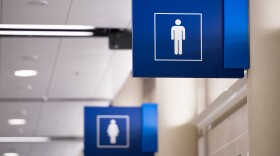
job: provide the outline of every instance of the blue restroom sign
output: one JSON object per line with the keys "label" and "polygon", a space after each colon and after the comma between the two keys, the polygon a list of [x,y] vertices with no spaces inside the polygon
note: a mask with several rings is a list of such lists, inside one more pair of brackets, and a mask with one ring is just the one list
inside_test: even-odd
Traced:
{"label": "blue restroom sign", "polygon": [[129,116],[125,115],[98,115],[97,118],[97,138],[97,147],[100,148],[129,148],[130,143],[130,133],[129,135],[130,129],[130,123]]}
{"label": "blue restroom sign", "polygon": [[[224,36],[224,0],[213,0],[209,1],[201,0],[166,0],[162,1],[154,0],[132,0],[133,26],[133,75],[135,77],[174,77],[207,78],[240,78],[244,77],[244,70],[245,66],[239,67],[239,60],[245,60],[237,57],[246,55],[237,55],[241,50],[230,51],[231,56],[227,53],[232,45],[225,45],[224,37],[232,37],[229,35]],[[236,68],[230,68],[233,61]],[[233,43],[234,40],[226,40],[230,41],[225,43]],[[246,54],[246,48],[241,52]],[[230,2],[235,0],[226,0]],[[230,60],[232,62],[224,62]],[[239,47],[238,45],[233,47]],[[227,59],[232,56],[234,57]]]}
{"label": "blue restroom sign", "polygon": [[85,137],[84,141],[85,147],[85,156],[110,156],[114,155],[129,156],[154,156],[154,153],[157,152],[157,106],[154,104],[145,104],[141,107],[110,107],[106,108],[98,107],[85,107]]}
{"label": "blue restroom sign", "polygon": [[202,13],[154,13],[154,21],[155,25],[154,29],[155,35],[154,34],[155,42],[155,47],[154,51],[155,55],[155,61],[202,61],[202,57],[203,53],[202,48]]}

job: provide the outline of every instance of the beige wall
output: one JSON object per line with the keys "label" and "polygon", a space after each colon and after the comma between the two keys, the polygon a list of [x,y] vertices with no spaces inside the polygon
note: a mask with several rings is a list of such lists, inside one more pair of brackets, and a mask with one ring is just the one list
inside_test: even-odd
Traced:
{"label": "beige wall", "polygon": [[250,0],[250,22],[251,36],[250,34],[251,41],[250,46],[251,52],[250,56],[251,62],[251,67],[249,71],[248,84],[248,93],[249,115],[250,156],[279,156],[280,154],[280,101],[280,15],[280,0]]}
{"label": "beige wall", "polygon": [[[143,79],[132,78],[130,77],[114,101],[114,106],[140,106],[142,102],[153,102],[158,103],[159,117],[159,149],[158,156],[168,156],[172,155],[181,156],[198,156],[198,131],[195,125],[190,124],[191,120],[196,117],[198,112],[202,111],[206,105],[206,94],[210,92],[216,92],[212,94],[212,98],[216,98],[223,92],[225,88],[229,88],[236,80],[224,79],[213,79],[209,80],[203,79]],[[243,154],[248,151],[247,146],[248,136],[242,128],[247,127],[247,120],[245,120],[247,115],[247,107],[245,107],[246,111],[242,111],[236,115],[232,115],[227,121],[226,125],[222,123],[220,127],[230,129],[231,131],[222,133],[218,125],[217,130],[213,130],[209,135],[214,141],[210,146],[211,156],[219,156],[224,154],[222,153],[235,154],[242,150]],[[221,143],[215,143],[215,139],[221,142]],[[205,89],[208,82],[208,90]],[[237,139],[232,143],[228,143],[235,139]],[[241,146],[246,148],[241,150]],[[232,131],[237,134],[231,134]],[[239,127],[239,130],[234,128]]]}
{"label": "beige wall", "polygon": [[139,78],[132,78],[130,75],[122,88],[119,92],[115,99],[113,101],[113,105],[116,106],[141,106],[141,105],[143,101],[143,79]]}
{"label": "beige wall", "polygon": [[197,156],[197,140],[198,138],[197,133],[197,129],[195,125],[189,124],[191,120],[195,117],[196,113],[196,87],[197,83],[195,79],[156,79],[156,101],[158,102],[159,114],[159,149],[158,156]]}
{"label": "beige wall", "polygon": [[211,104],[212,102],[218,98],[221,94],[232,86],[238,79],[221,79],[215,78],[217,79],[207,79],[206,82],[207,101],[207,105]]}
{"label": "beige wall", "polygon": [[248,109],[247,105],[246,105],[241,108],[232,114],[212,129],[208,134],[208,155],[211,156],[247,156],[248,150],[249,152],[248,145],[248,119],[247,121],[248,113]]}

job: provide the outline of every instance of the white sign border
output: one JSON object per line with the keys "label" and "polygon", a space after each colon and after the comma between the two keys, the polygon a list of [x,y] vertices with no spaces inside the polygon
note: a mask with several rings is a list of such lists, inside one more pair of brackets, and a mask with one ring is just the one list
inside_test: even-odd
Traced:
{"label": "white sign border", "polygon": [[[202,13],[154,13],[154,61],[198,61],[202,62],[203,61],[203,57],[202,54],[203,56],[202,50],[203,52],[202,48],[203,46],[202,39],[202,15],[203,17]],[[192,60],[190,59],[157,59],[156,50],[156,15],[158,15],[159,14],[163,14],[180,15],[196,15],[200,16],[200,28],[201,34],[200,32],[201,37],[200,35],[201,41],[201,59],[197,60],[193,59]]]}
{"label": "white sign border", "polygon": [[[97,132],[96,130],[97,134],[96,133],[97,137],[97,148],[129,148],[130,146],[130,130],[129,132],[130,126],[130,119],[128,115],[97,115],[96,119],[97,121]],[[100,119],[105,119],[103,118],[108,119],[108,118],[111,119],[126,119],[126,129],[127,133],[126,140],[126,145],[100,145]]]}

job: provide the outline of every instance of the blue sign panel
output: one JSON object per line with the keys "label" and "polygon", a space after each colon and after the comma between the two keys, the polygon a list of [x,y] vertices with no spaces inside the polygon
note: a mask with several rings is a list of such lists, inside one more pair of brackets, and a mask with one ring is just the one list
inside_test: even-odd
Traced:
{"label": "blue sign panel", "polygon": [[[249,1],[247,0],[224,0],[224,67],[227,68],[239,68],[248,69],[249,67]],[[236,11],[236,8],[238,8],[238,11]]]}
{"label": "blue sign panel", "polygon": [[206,78],[240,78],[244,76],[244,69],[224,69],[224,36],[223,9],[224,7],[223,0],[214,0],[210,1],[198,0],[166,0],[162,1],[154,0],[133,0],[133,76],[138,77],[183,77]]}
{"label": "blue sign panel", "polygon": [[[109,107],[111,108],[90,107],[86,107],[85,110],[85,156],[110,156],[114,155],[127,156],[153,156],[155,151],[143,151],[142,144],[142,135],[146,130],[142,130],[142,111],[147,109],[136,108],[116,107],[117,108]],[[157,134],[153,134],[149,136],[152,137]],[[145,145],[150,145],[146,141]],[[156,144],[157,147],[157,141]]]}
{"label": "blue sign panel", "polygon": [[[97,116],[97,147],[100,148],[129,148],[129,129],[130,129],[129,125],[130,121],[129,120],[129,116],[121,115],[99,115],[101,116]],[[117,127],[112,127],[117,124]]]}
{"label": "blue sign panel", "polygon": [[157,137],[158,128],[157,123],[158,125],[157,112],[157,105],[155,104],[144,104],[142,107],[142,151],[147,152],[154,152],[158,151],[158,135]]}
{"label": "blue sign panel", "polygon": [[155,40],[155,61],[202,61],[202,14],[188,13],[183,14],[177,13],[154,13],[155,26],[154,30],[155,34],[154,38]]}

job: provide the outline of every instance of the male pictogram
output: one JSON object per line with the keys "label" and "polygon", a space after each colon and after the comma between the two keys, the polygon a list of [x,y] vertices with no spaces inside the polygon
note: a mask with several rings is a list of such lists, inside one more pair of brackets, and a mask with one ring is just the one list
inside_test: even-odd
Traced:
{"label": "male pictogram", "polygon": [[181,20],[179,19],[178,18],[175,22],[176,26],[173,26],[171,29],[171,40],[174,40],[174,54],[177,55],[182,55],[183,52],[181,51],[183,50],[182,47],[182,41],[185,40],[185,27],[183,26],[181,26]]}

